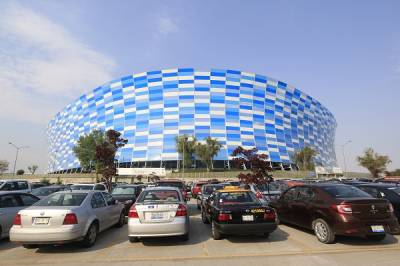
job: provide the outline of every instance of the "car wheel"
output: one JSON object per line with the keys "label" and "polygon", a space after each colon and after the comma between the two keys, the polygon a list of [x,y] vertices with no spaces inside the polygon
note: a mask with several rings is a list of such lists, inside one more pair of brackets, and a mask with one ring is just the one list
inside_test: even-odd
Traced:
{"label": "car wheel", "polygon": [[212,230],[212,236],[214,240],[218,240],[222,239],[222,235],[217,229],[214,221],[212,221],[211,232]]}
{"label": "car wheel", "polygon": [[129,241],[130,243],[134,243],[139,242],[139,238],[137,237],[129,237]]}
{"label": "car wheel", "polygon": [[202,222],[205,224],[209,224],[209,222],[204,211],[202,211],[201,214]]}
{"label": "car wheel", "polygon": [[263,234],[265,238],[269,238],[270,234],[269,232],[266,232]]}
{"label": "car wheel", "polygon": [[276,223],[278,226],[281,222],[277,211],[275,208],[273,209],[276,215]]}
{"label": "car wheel", "polygon": [[117,224],[116,223],[116,227],[121,228],[125,223],[125,216],[124,212],[121,212],[120,217]]}
{"label": "car wheel", "polygon": [[334,242],[335,238],[335,236],[332,229],[331,228],[324,220],[319,218],[320,219],[316,219],[313,223],[314,232],[316,236],[319,241],[325,244],[329,244]]}
{"label": "car wheel", "polygon": [[87,232],[84,239],[82,241],[82,245],[85,247],[90,247],[94,245],[96,241],[97,237],[98,230],[98,226],[96,223],[92,223]]}
{"label": "car wheel", "polygon": [[367,236],[367,239],[374,241],[381,241],[385,239],[386,235],[387,234],[380,234],[378,235],[371,235]]}
{"label": "car wheel", "polygon": [[22,246],[26,249],[34,249],[39,248],[39,245],[35,244],[23,244]]}

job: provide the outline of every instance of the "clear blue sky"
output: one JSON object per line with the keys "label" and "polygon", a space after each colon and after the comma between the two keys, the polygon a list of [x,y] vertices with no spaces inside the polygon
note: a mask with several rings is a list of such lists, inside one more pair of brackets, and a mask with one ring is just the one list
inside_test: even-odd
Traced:
{"label": "clear blue sky", "polygon": [[[0,107],[0,158],[13,162],[15,152],[7,143],[12,141],[20,145],[30,145],[29,149],[22,152],[17,169],[36,163],[44,172],[47,160],[46,124],[55,113],[81,94],[111,79],[132,73],[172,67],[219,68],[232,68],[259,73],[284,81],[295,86],[314,97],[330,109],[338,121],[336,140],[338,145],[350,139],[352,143],[346,146],[348,170],[365,171],[357,165],[355,158],[367,147],[373,147],[377,152],[389,155],[393,162],[388,169],[400,168],[400,112],[398,103],[400,99],[400,1],[213,1],[0,1],[0,92],[2,99]],[[338,165],[343,166],[342,151],[337,148]]]}

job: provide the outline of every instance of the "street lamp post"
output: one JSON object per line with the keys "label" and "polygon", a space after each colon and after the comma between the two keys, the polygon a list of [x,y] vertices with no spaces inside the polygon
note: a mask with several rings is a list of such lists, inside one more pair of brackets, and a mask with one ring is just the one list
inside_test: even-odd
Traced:
{"label": "street lamp post", "polygon": [[16,150],[16,155],[14,163],[13,174],[14,176],[15,174],[17,161],[19,152],[20,149],[29,148],[29,146],[18,146],[14,144],[11,142],[8,143],[13,146]]}
{"label": "street lamp post", "polygon": [[345,151],[344,149],[346,145],[352,142],[353,141],[349,140],[348,141],[341,145],[338,145],[342,148],[342,152],[344,167],[344,173],[348,172],[347,171],[346,160],[345,155]]}

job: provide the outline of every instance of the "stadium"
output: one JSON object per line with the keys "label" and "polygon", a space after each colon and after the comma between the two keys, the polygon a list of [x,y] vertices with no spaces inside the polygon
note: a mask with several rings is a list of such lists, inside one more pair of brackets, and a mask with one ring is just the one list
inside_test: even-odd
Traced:
{"label": "stadium", "polygon": [[73,152],[73,148],[81,135],[87,134],[95,129],[107,130],[112,129],[119,131],[129,141],[117,154],[116,160],[120,168],[153,167],[163,167],[167,169],[176,169],[182,159],[176,148],[176,136],[184,134],[195,137],[200,141],[209,136],[217,139],[223,145],[215,160],[214,168],[229,168],[232,151],[238,146],[249,148],[256,147],[260,153],[266,153],[273,167],[286,170],[296,168],[293,162],[294,152],[307,146],[314,148],[318,153],[315,160],[316,165],[327,167],[336,166],[336,157],[334,149],[336,122],[331,112],[318,101],[296,88],[284,82],[272,79],[266,76],[242,71],[225,69],[199,70],[191,68],[180,68],[146,72],[129,75],[109,82],[81,96],[62,110],[49,122],[47,132],[49,144],[49,159],[48,172],[59,173],[80,171],[80,164]]}

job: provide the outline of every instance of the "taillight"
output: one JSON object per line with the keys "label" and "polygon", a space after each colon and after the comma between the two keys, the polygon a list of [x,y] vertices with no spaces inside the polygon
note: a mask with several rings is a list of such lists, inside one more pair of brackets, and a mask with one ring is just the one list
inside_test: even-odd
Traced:
{"label": "taillight", "polygon": [[187,215],[187,211],[185,206],[183,204],[179,204],[178,208],[176,212],[176,215],[174,216],[185,216]]}
{"label": "taillight", "polygon": [[393,213],[394,211],[394,209],[391,203],[389,203],[388,210],[388,212]]}
{"label": "taillight", "polygon": [[14,225],[21,225],[21,215],[19,214],[17,214],[14,219],[13,224]]}
{"label": "taillight", "polygon": [[218,216],[218,221],[223,222],[229,221],[233,219],[232,218],[231,214],[221,213]]}
{"label": "taillight", "polygon": [[76,214],[72,213],[68,213],[68,215],[67,213],[64,219],[63,224],[63,225],[67,225],[78,224],[78,220]]}
{"label": "taillight", "polygon": [[264,214],[264,220],[271,220],[275,221],[276,219],[276,214],[274,210],[271,210],[267,209]]}
{"label": "taillight", "polygon": [[256,197],[259,199],[263,198],[263,194],[262,193],[258,191],[257,193],[256,191]]}
{"label": "taillight", "polygon": [[130,218],[139,218],[135,205],[132,205],[129,211],[128,216]]}
{"label": "taillight", "polygon": [[332,208],[338,212],[338,213],[343,214],[350,214],[352,213],[352,209],[351,205],[341,204],[337,205],[332,205]]}

